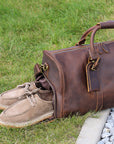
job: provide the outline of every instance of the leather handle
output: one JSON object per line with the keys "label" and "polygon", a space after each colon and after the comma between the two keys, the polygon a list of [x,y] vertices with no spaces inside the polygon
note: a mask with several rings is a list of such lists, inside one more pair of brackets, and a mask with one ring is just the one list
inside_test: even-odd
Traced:
{"label": "leather handle", "polygon": [[106,22],[98,23],[94,29],[91,35],[90,42],[90,55],[91,59],[95,59],[98,58],[98,54],[95,50],[94,45],[94,37],[96,33],[99,29],[113,29],[114,27],[114,21],[108,21]]}
{"label": "leather handle", "polygon": [[81,45],[85,43],[86,39],[86,38],[93,30],[96,26],[92,26],[94,27],[89,28],[82,36],[79,42],[74,45]]}
{"label": "leather handle", "polygon": [[90,32],[91,33],[96,27],[97,29],[98,24],[100,27],[100,29],[107,29],[114,28],[114,21],[108,21],[106,22],[101,22],[94,26],[88,29],[82,36],[79,42],[75,44],[76,46],[84,44],[86,40],[86,38]]}

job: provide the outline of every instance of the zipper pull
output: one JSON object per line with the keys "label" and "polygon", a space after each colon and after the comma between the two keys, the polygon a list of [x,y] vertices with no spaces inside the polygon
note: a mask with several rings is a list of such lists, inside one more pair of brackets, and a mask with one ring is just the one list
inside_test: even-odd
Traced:
{"label": "zipper pull", "polygon": [[45,64],[39,64],[39,66],[41,73],[43,73],[48,70],[49,67],[47,63],[43,63]]}

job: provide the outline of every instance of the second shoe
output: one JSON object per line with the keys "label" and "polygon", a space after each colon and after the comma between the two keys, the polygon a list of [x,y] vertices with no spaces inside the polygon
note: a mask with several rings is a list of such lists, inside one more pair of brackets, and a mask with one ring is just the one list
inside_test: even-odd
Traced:
{"label": "second shoe", "polygon": [[25,83],[21,85],[19,85],[15,88],[7,91],[1,94],[0,95],[0,109],[6,109],[7,108],[14,103],[22,99],[23,98],[22,95],[23,95],[29,92],[29,93],[33,90],[37,89],[37,87],[36,87],[34,82],[29,82],[31,83],[28,82],[26,83]]}

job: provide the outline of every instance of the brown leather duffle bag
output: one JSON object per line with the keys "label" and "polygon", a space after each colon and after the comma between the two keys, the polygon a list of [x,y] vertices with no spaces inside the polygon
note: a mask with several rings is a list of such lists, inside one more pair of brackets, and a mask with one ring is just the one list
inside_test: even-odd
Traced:
{"label": "brown leather duffle bag", "polygon": [[[98,43],[94,44],[94,37],[97,30],[102,29],[110,29],[114,28],[114,21],[107,21],[109,22],[105,22],[99,23],[86,31],[81,38],[81,40],[75,46],[68,48],[59,50],[49,51],[44,51],[43,54],[43,60],[41,65],[37,64],[36,64],[34,68],[36,80],[38,76],[39,77],[42,77],[42,73],[45,78],[51,87],[54,96],[53,100],[54,110],[54,117],[59,118],[67,116],[74,113],[78,112],[81,114],[83,114],[91,110],[97,110],[109,108],[114,106],[114,41],[110,41]],[[86,39],[86,37],[91,31],[90,45],[83,45]],[[45,88],[46,86],[46,82],[42,80]],[[46,89],[49,89],[48,85]]]}

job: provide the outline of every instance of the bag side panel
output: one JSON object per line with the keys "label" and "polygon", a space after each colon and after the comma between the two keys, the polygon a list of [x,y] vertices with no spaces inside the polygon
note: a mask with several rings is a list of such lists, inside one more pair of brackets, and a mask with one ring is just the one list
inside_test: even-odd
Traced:
{"label": "bag side panel", "polygon": [[61,66],[60,65],[58,62],[51,53],[52,52],[46,51],[44,51],[43,58],[42,64],[43,63],[47,63],[49,67],[49,68],[44,74],[48,80],[51,84],[53,88],[54,92],[54,101],[53,99],[54,105],[55,117],[62,117],[63,115],[63,95],[64,83],[64,79]]}

